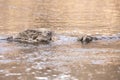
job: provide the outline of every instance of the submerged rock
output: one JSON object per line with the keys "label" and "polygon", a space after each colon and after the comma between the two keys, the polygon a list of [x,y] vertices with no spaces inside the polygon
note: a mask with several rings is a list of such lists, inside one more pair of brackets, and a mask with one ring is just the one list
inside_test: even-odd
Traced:
{"label": "submerged rock", "polygon": [[52,31],[42,28],[41,28],[37,30],[33,29],[29,29],[19,33],[19,34],[16,35],[18,36],[11,36],[6,39],[8,41],[12,41],[26,43],[36,44],[37,42],[37,44],[42,43],[49,43],[52,39]]}

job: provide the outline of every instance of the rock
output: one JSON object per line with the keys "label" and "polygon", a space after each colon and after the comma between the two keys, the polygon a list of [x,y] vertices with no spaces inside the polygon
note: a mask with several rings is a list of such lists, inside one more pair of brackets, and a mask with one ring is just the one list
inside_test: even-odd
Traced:
{"label": "rock", "polygon": [[104,40],[102,41],[108,40],[106,41],[111,40],[120,40],[120,36],[119,35],[115,35],[109,36],[110,35],[106,36],[102,35],[98,36],[90,36],[86,35],[81,37],[80,38],[79,36],[78,41],[81,41],[82,44],[87,44],[93,41],[100,40]]}
{"label": "rock", "polygon": [[43,43],[49,43],[52,39],[52,31],[42,28],[41,28],[37,30],[33,29],[28,29],[24,31],[19,33],[19,34],[16,35],[18,36],[11,36],[7,38],[7,41],[12,41],[26,43],[32,43],[33,44],[38,43],[36,44]]}
{"label": "rock", "polygon": [[13,36],[9,36],[11,37],[5,38],[9,41],[13,41]]}
{"label": "rock", "polygon": [[97,38],[90,36],[86,35],[81,37],[80,38],[79,36],[78,41],[81,41],[82,44],[87,44],[94,40],[97,40]]}

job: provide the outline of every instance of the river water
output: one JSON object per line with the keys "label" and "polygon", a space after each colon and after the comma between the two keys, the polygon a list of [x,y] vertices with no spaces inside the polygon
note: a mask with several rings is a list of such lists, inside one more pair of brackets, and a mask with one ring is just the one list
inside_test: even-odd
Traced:
{"label": "river water", "polygon": [[[9,42],[2,40],[0,40],[0,80],[120,80],[120,36],[120,25],[119,20],[120,22],[119,11],[119,0],[103,0],[103,2],[99,0],[92,0],[89,2],[86,0],[66,0],[67,2],[64,0],[51,0],[53,1],[47,0],[19,0],[21,1],[11,0],[6,1],[2,0],[0,2],[1,13],[0,14],[0,39],[2,39],[8,37],[6,36],[14,35],[26,29],[31,28],[50,28],[55,34],[55,39],[50,44],[46,45],[40,44],[42,45],[36,45],[26,44],[14,42]],[[84,45],[77,41],[77,36],[85,34],[94,35],[101,38],[103,37],[106,39],[91,42],[91,43]],[[113,36],[113,39],[108,39],[108,36]]]}

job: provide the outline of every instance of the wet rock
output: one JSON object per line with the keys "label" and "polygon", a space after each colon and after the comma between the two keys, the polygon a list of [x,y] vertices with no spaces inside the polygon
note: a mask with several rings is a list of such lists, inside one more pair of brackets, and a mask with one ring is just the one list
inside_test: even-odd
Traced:
{"label": "wet rock", "polygon": [[11,41],[13,40],[13,36],[9,36],[11,37],[6,38],[6,40]]}
{"label": "wet rock", "polygon": [[82,36],[78,38],[78,41],[81,41],[82,44],[87,44],[93,41],[93,40],[97,40],[97,38],[95,37],[90,36],[86,35],[84,36]]}
{"label": "wet rock", "polygon": [[52,39],[52,31],[42,28],[36,30],[34,29],[28,29],[22,32],[21,32],[15,36],[11,36],[6,39],[8,41],[12,41],[26,43],[30,43],[34,44],[38,43],[36,44],[43,43],[50,43],[50,42]]}
{"label": "wet rock", "polygon": [[104,41],[107,40],[107,41],[110,40],[108,41],[113,40],[120,40],[120,36],[119,35],[115,35],[109,36],[110,35],[105,36],[105,35],[96,36],[92,36],[84,35],[86,36],[82,36],[78,38],[78,42],[79,41],[83,44],[87,44],[93,41],[100,40]]}

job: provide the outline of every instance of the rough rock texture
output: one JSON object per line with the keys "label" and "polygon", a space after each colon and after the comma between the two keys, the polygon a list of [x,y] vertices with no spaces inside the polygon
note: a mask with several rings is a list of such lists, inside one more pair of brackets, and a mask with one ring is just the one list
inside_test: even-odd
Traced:
{"label": "rough rock texture", "polygon": [[19,34],[16,35],[18,36],[11,36],[7,38],[8,41],[12,41],[26,43],[32,43],[33,44],[38,43],[36,44],[43,43],[49,43],[52,39],[52,31],[45,29],[42,28],[37,30],[33,29],[29,29],[19,33]]}

